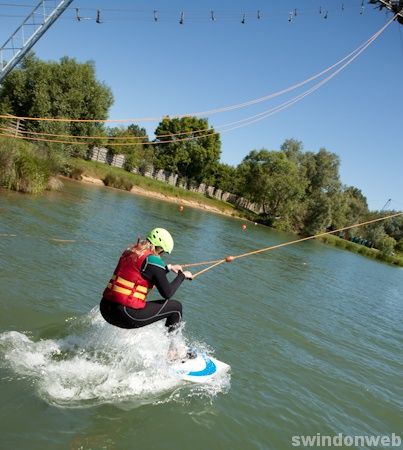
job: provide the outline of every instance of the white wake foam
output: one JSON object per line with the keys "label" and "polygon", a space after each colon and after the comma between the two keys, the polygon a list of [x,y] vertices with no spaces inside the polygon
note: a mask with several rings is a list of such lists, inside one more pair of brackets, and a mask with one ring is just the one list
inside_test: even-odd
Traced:
{"label": "white wake foam", "polygon": [[[40,396],[50,404],[66,407],[83,407],[106,403],[113,403],[125,408],[133,408],[143,404],[170,401],[181,401],[194,395],[207,395],[211,397],[221,392],[226,392],[230,385],[230,375],[214,380],[205,386],[192,386],[178,379],[166,359],[171,340],[174,339],[177,346],[188,345],[182,330],[173,338],[168,336],[162,321],[137,330],[124,330],[105,323],[97,307],[89,315],[69,323],[68,336],[58,339],[41,339],[36,342],[23,333],[12,331],[0,333],[0,352],[2,363],[20,377],[28,378],[33,384]],[[189,345],[196,350],[209,352],[205,345],[193,342]]]}

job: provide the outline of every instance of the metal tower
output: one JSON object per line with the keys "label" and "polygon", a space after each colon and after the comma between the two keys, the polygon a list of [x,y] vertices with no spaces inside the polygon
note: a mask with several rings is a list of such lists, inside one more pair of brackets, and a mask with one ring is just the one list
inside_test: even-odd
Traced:
{"label": "metal tower", "polygon": [[382,207],[381,212],[388,208],[389,208],[389,207],[391,203],[392,199],[388,199],[384,206]]}
{"label": "metal tower", "polygon": [[393,13],[397,15],[397,21],[401,24],[403,25],[403,0],[369,0],[369,3],[374,4],[378,4],[378,8],[381,10],[385,7],[391,11]]}
{"label": "metal tower", "polygon": [[74,0],[60,0],[56,7],[54,0],[41,0],[37,5],[0,49],[0,84],[7,75],[21,60],[24,56],[72,2]]}

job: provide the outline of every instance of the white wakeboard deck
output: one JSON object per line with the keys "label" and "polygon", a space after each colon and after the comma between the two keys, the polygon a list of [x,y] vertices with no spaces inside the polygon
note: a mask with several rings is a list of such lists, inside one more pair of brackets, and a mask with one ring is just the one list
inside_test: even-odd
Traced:
{"label": "white wakeboard deck", "polygon": [[230,369],[229,365],[202,353],[198,353],[196,358],[186,359],[182,361],[176,362],[172,365],[173,369],[178,377],[184,380],[199,383],[205,383],[210,381],[224,373],[225,373]]}

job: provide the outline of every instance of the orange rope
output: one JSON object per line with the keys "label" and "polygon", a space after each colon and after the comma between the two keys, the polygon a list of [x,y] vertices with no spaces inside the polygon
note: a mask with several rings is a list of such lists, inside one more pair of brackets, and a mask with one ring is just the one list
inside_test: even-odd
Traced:
{"label": "orange rope", "polygon": [[195,263],[186,264],[182,264],[182,267],[193,267],[203,265],[207,265],[214,264],[222,260],[214,260],[212,261],[207,261]]}
{"label": "orange rope", "polygon": [[[15,128],[5,127],[0,127],[0,131],[10,132],[27,135],[45,136],[56,137],[63,137],[79,139],[88,139],[111,140],[134,140],[147,139],[149,136],[119,136],[97,135],[85,135],[63,134],[56,134],[50,133],[29,131],[17,130]],[[26,139],[30,139],[28,136]]]}
{"label": "orange rope", "polygon": [[[79,139],[97,139],[106,141],[113,140],[137,141],[133,144],[139,143],[141,144],[145,143],[149,143],[148,141],[140,142],[136,142],[139,140],[149,139],[149,135],[141,136],[135,136],[131,135],[125,136],[92,135],[85,135],[63,134],[56,134],[50,133],[29,131],[17,130],[15,128],[7,127],[0,127],[0,131],[4,131],[13,133],[35,135],[40,136],[63,137]],[[211,130],[211,128],[204,128],[202,129],[194,130],[183,132],[166,134],[162,135],[155,135],[156,139],[163,137],[172,137],[182,135],[186,135],[200,133],[205,132]],[[31,138],[27,137],[25,138],[28,140]],[[231,123],[227,125],[233,125]],[[191,136],[194,137],[199,137],[197,136]]]}
{"label": "orange rope", "polygon": [[209,267],[206,268],[193,275],[193,278],[195,278],[200,275],[209,270],[223,263],[224,262],[226,262],[226,259],[222,259],[220,260],[219,260]]}
{"label": "orange rope", "polygon": [[295,240],[286,242],[272,246],[256,250],[235,256],[228,256],[224,259],[214,261],[188,264],[183,265],[182,267],[187,267],[200,265],[207,264],[212,264],[212,265],[200,271],[193,275],[193,278],[195,278],[203,273],[224,262],[232,262],[233,260],[272,250],[283,247],[291,245],[305,241],[310,240],[327,235],[366,225],[388,219],[396,217],[403,215],[403,212],[399,212],[391,215],[380,218],[374,219],[364,222],[358,224],[352,225],[335,230],[326,232]]}
{"label": "orange rope", "polygon": [[[119,147],[132,146],[138,144],[157,145],[171,143],[187,141],[219,134],[219,131],[213,131],[209,133],[196,136],[191,136],[186,138],[170,140],[160,141],[137,142],[121,143],[113,143],[112,145],[116,147],[121,146]],[[13,134],[7,134],[0,131],[0,136],[9,137],[19,139],[38,141],[53,143],[51,142],[73,145],[87,145],[88,147],[89,142],[68,141],[64,140],[50,139],[39,138],[23,136],[17,136]],[[76,137],[75,135],[71,137]]]}

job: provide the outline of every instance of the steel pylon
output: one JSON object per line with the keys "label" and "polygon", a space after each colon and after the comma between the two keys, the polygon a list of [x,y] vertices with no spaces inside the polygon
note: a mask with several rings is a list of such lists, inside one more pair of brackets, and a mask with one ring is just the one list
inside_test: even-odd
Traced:
{"label": "steel pylon", "polygon": [[74,0],[60,0],[55,7],[55,0],[41,0],[33,9],[30,14],[26,17],[22,23],[6,41],[0,49],[0,84],[7,75],[21,60],[25,55],[42,36],[72,2]]}

